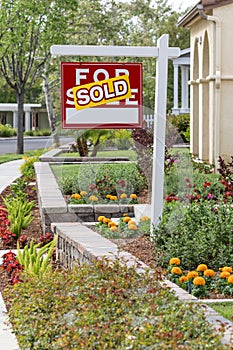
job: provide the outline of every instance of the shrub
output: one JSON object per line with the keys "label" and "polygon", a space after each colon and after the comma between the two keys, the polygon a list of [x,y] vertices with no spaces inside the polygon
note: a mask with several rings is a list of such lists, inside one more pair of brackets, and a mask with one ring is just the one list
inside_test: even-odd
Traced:
{"label": "shrub", "polygon": [[0,137],[10,137],[15,136],[17,135],[17,131],[10,126],[12,125],[6,124],[7,125],[0,124]]}
{"label": "shrub", "polygon": [[25,156],[23,157],[24,161],[24,162],[20,167],[20,171],[23,176],[24,180],[30,181],[30,180],[34,179],[35,175],[34,163],[39,161],[39,155],[37,155],[29,157]]}
{"label": "shrub", "polygon": [[19,283],[5,292],[11,304],[9,314],[21,349],[84,349],[116,349],[120,350],[131,349],[157,349],[159,343],[159,348],[163,349],[194,348],[209,349],[211,343],[212,349],[224,348],[219,339],[214,333],[212,328],[204,318],[203,313],[197,304],[179,302],[167,288],[163,288],[158,281],[158,273],[138,273],[134,267],[128,268],[117,258],[110,266],[104,259],[93,264],[85,264],[69,272],[65,271],[56,271],[52,273],[47,273],[39,278],[35,276],[27,279],[24,283]]}
{"label": "shrub", "polygon": [[159,264],[166,266],[172,256],[179,256],[185,269],[192,269],[196,267],[200,260],[207,265],[210,261],[213,268],[230,264],[233,258],[232,245],[233,247],[233,212],[231,204],[225,204],[221,202],[217,204],[212,200],[200,200],[200,202],[195,202],[184,205],[176,200],[166,204],[163,213],[162,221],[154,231],[153,238],[155,246],[155,252]]}

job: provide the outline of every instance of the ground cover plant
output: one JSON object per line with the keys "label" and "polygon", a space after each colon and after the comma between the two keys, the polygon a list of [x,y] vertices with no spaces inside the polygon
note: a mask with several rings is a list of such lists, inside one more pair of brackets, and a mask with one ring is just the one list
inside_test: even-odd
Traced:
{"label": "ground cover plant", "polygon": [[210,326],[205,320],[202,309],[196,304],[185,304],[177,300],[167,288],[162,288],[159,281],[160,273],[137,273],[134,267],[128,268],[118,258],[111,265],[102,260],[92,264],[83,264],[67,274],[67,271],[57,271],[45,274],[40,278],[36,276],[30,277],[22,275],[25,281],[6,291],[9,302],[9,315],[14,327],[21,349],[102,349],[169,349],[224,349],[219,337],[214,334]]}
{"label": "ground cover plant", "polygon": [[118,196],[125,192],[129,198],[131,194],[139,194],[146,186],[146,180],[144,174],[138,169],[137,165],[133,163],[115,164],[81,164],[69,165],[64,164],[61,166],[52,166],[52,169],[58,181],[60,187],[63,193],[71,195],[76,193],[80,194],[80,192],[84,191],[88,193],[92,192],[92,194],[105,200],[107,195]]}

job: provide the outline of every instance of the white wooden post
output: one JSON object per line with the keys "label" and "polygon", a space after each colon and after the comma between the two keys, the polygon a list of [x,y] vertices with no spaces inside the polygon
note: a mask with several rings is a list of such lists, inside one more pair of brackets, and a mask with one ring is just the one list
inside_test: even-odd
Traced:
{"label": "white wooden post", "polygon": [[99,56],[114,57],[118,56],[133,57],[157,57],[155,95],[155,109],[154,132],[153,176],[152,181],[152,191],[151,218],[152,226],[156,227],[158,224],[162,215],[163,203],[164,171],[165,134],[166,130],[167,83],[168,67],[168,58],[174,58],[180,56],[180,49],[175,47],[168,47],[168,42],[169,38],[168,34],[163,34],[158,40],[158,47],[122,46],[88,46],[66,45],[53,45],[50,49],[52,56],[62,55],[63,56]]}
{"label": "white wooden post", "polygon": [[151,220],[152,224],[155,228],[158,224],[162,215],[163,203],[164,173],[165,142],[166,121],[167,91],[167,85],[168,67],[169,50],[168,43],[168,35],[163,35],[158,41],[159,55],[157,59],[156,72],[156,81],[155,104],[155,112],[154,135],[153,165],[152,175],[152,179]]}

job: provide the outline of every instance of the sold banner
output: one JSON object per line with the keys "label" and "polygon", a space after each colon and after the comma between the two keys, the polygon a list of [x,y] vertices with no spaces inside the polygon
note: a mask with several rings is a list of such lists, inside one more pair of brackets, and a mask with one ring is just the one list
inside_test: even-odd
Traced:
{"label": "sold banner", "polygon": [[86,63],[63,62],[61,65],[62,79],[62,124],[63,128],[77,129],[94,128],[110,129],[119,128],[139,128],[142,124],[142,65],[139,63]]}

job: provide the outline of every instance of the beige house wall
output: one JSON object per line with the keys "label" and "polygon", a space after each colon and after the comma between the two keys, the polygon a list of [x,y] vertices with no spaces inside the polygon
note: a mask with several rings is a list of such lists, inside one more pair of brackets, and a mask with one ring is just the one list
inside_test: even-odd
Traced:
{"label": "beige house wall", "polygon": [[[224,6],[213,9],[208,15],[217,17],[220,21],[221,26],[220,47],[220,85],[216,84],[216,73],[218,60],[216,48],[216,23],[211,20],[202,19],[200,16],[194,20],[189,24],[191,40],[191,56],[190,79],[191,109],[191,152],[202,160],[217,164],[217,160],[219,155],[229,159],[233,154],[233,55],[233,4],[229,4]],[[220,102],[218,106],[218,97]]]}

